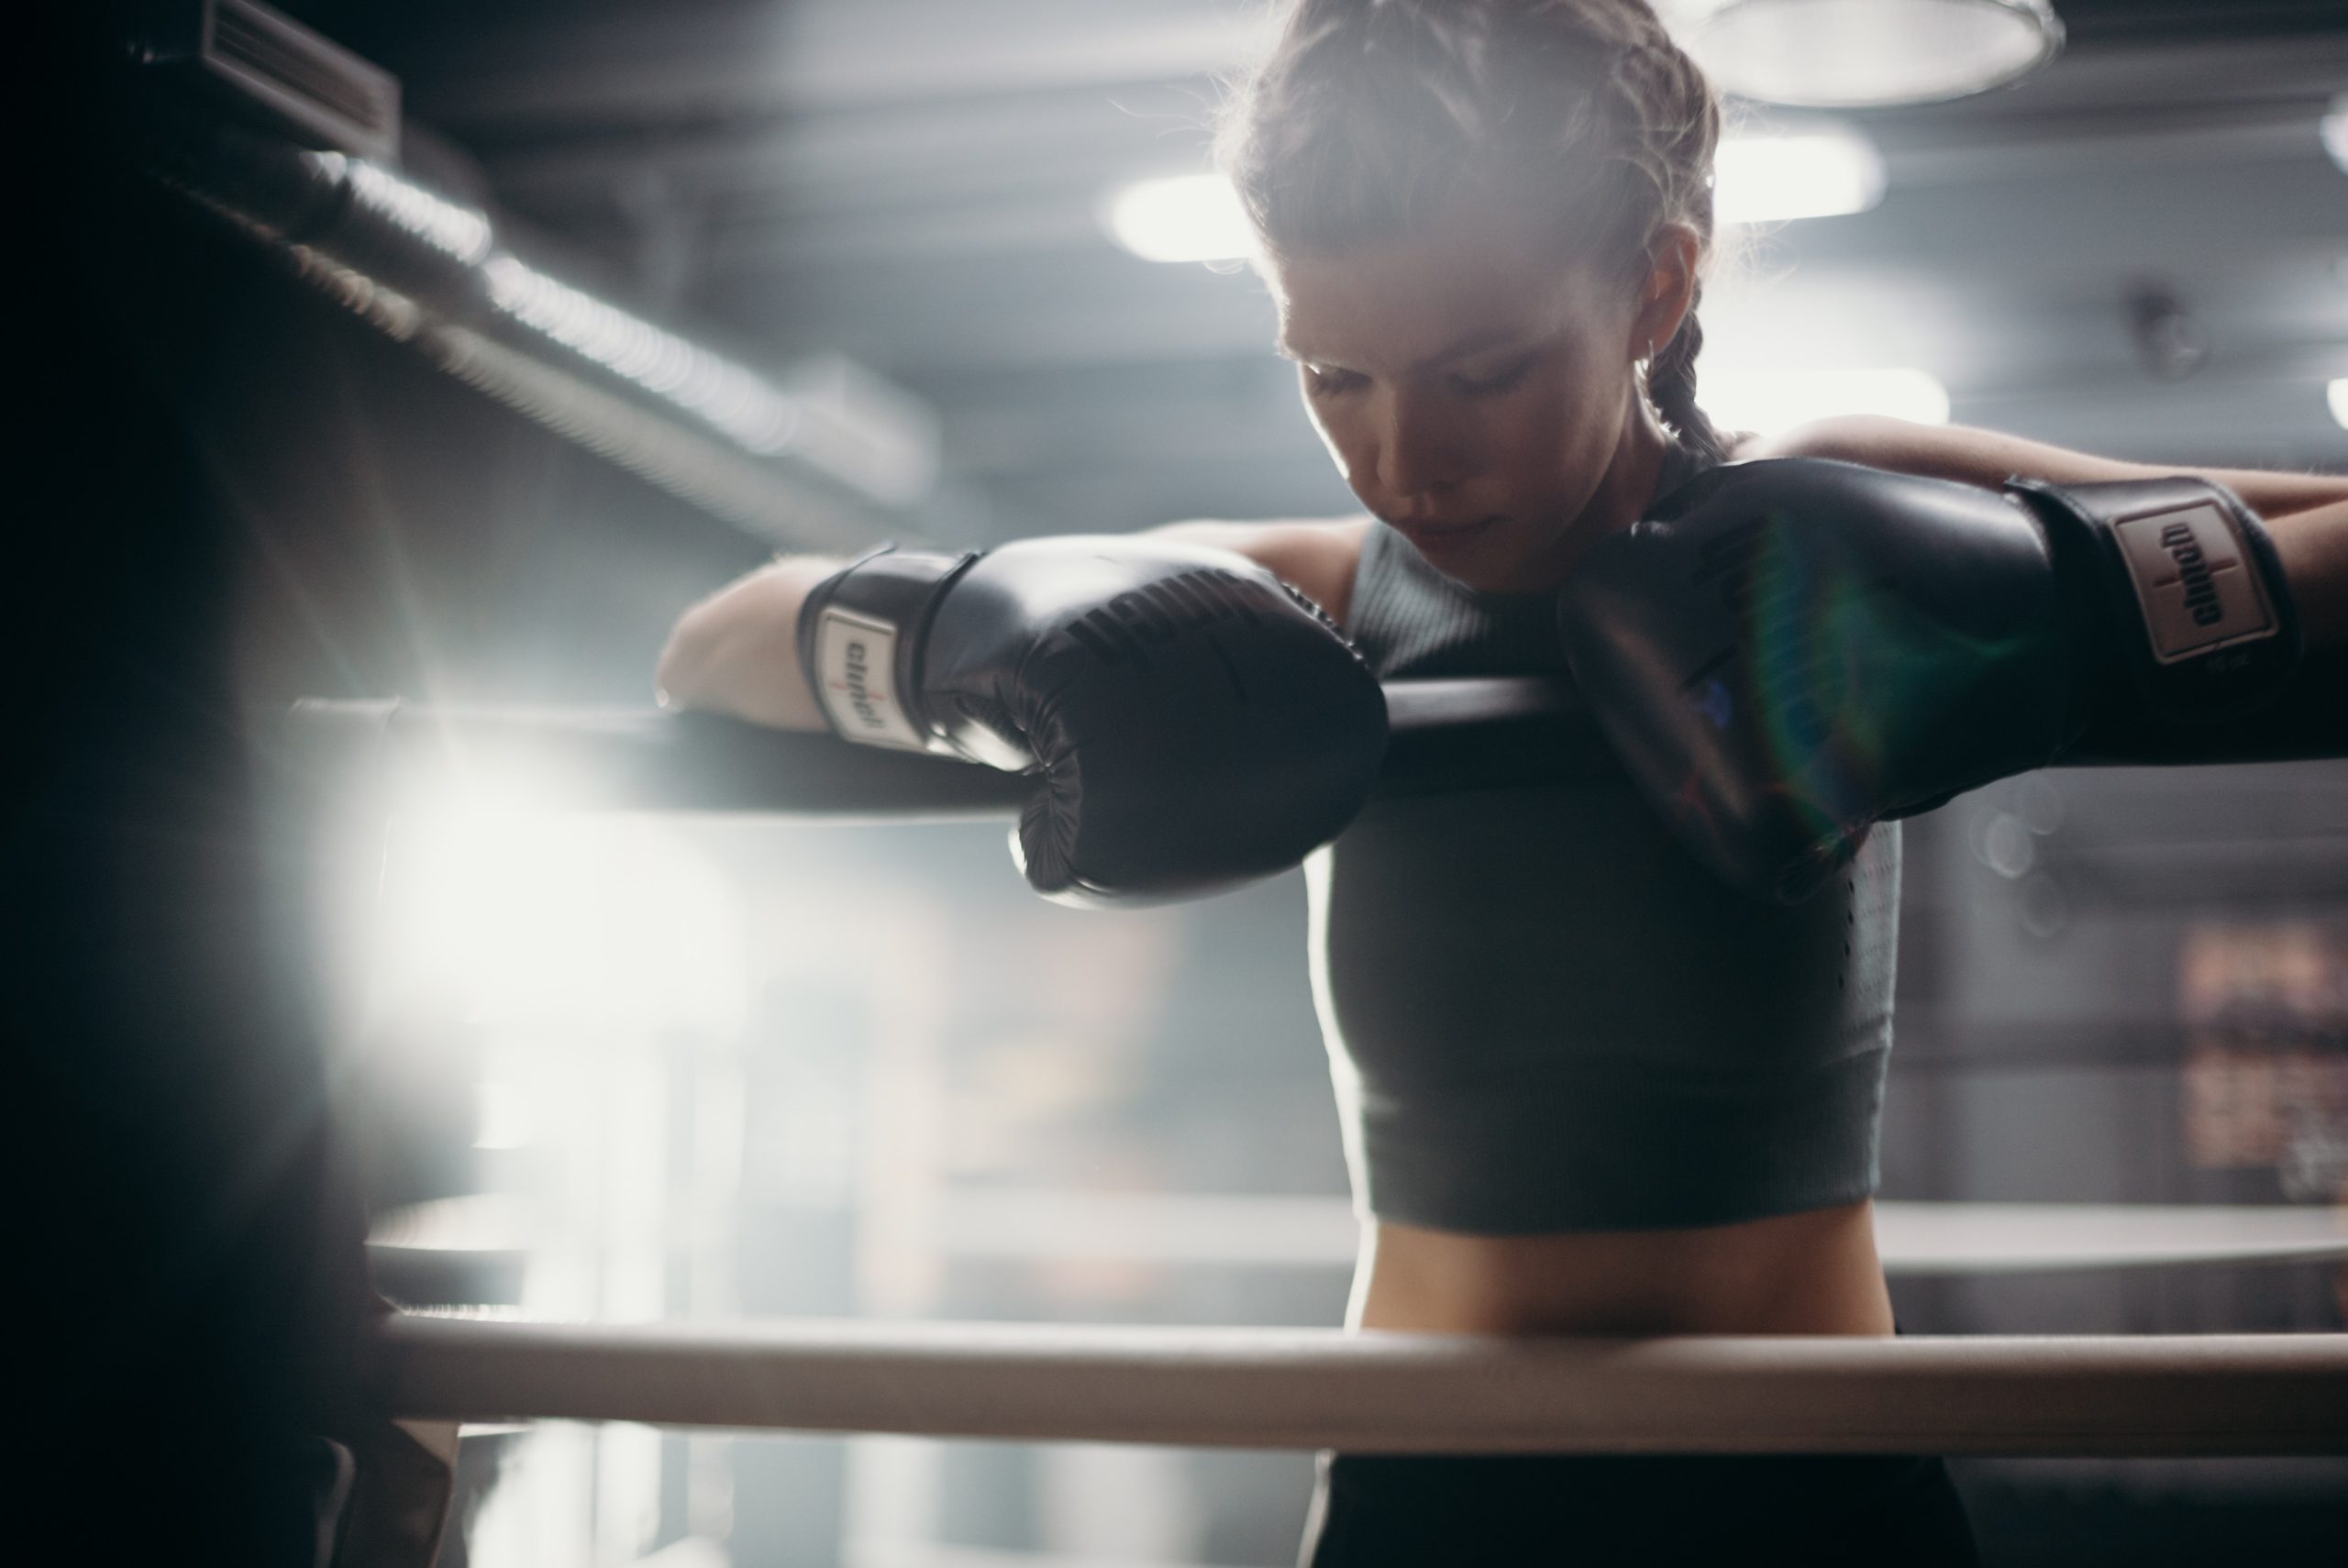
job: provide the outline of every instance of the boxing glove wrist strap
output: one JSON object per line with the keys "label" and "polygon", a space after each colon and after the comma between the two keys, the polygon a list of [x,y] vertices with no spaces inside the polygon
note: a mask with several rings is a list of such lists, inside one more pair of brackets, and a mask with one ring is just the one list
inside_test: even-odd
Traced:
{"label": "boxing glove wrist strap", "polygon": [[952,755],[952,749],[921,704],[919,653],[937,605],[951,584],[980,558],[980,553],[901,552],[885,544],[857,558],[816,586],[803,606],[798,627],[799,653],[810,687],[836,734],[855,743]]}
{"label": "boxing glove wrist strap", "polygon": [[2059,572],[2088,582],[2102,604],[2106,643],[2097,663],[2110,673],[2097,683],[2095,723],[2189,723],[2232,718],[2256,707],[2279,690],[2300,655],[2299,629],[2281,561],[2258,517],[2227,489],[2206,480],[2176,477],[2060,486],[2016,478],[2007,486],[2043,524]]}

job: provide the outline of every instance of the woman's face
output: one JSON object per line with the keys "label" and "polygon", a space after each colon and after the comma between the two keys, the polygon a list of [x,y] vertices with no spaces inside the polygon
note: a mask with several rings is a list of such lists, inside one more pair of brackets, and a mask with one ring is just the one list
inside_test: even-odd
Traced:
{"label": "woman's face", "polygon": [[1501,212],[1467,209],[1430,234],[1328,256],[1277,258],[1266,269],[1281,314],[1280,351],[1298,362],[1305,405],[1348,484],[1368,511],[1404,535],[1442,573],[1474,589],[1532,592],[1554,587],[1591,534],[1584,520],[1619,448],[1635,400],[1632,367],[1645,344],[1632,342],[1640,309],[1635,287],[1590,265],[1559,260],[1556,239]]}

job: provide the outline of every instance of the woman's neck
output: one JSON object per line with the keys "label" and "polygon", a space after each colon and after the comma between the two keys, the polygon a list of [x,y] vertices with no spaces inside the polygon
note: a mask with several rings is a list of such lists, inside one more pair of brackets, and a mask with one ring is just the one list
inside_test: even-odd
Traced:
{"label": "woman's neck", "polygon": [[1582,554],[1600,540],[1625,528],[1643,515],[1654,497],[1663,470],[1665,454],[1673,442],[1643,398],[1638,397],[1623,425],[1623,433],[1596,487],[1580,513],[1560,533],[1557,550],[1542,565],[1542,580],[1528,587],[1543,592],[1562,583],[1571,573]]}
{"label": "woman's neck", "polygon": [[1643,396],[1636,398],[1613,458],[1584,517],[1591,541],[1625,528],[1644,515],[1654,498],[1661,477],[1666,453],[1674,442]]}

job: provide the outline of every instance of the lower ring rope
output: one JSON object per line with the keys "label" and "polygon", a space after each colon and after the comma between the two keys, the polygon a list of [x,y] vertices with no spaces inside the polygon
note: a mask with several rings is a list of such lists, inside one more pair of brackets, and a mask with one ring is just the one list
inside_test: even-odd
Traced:
{"label": "lower ring rope", "polygon": [[723,1325],[574,1325],[398,1314],[381,1322],[370,1348],[372,1392],[393,1417],[467,1420],[560,1419],[727,1428],[1385,1452],[1913,1452],[2024,1455],[2269,1455],[2348,1452],[2348,1334],[1875,1339],[1833,1337],[1529,1340],[1311,1330],[810,1321]]}

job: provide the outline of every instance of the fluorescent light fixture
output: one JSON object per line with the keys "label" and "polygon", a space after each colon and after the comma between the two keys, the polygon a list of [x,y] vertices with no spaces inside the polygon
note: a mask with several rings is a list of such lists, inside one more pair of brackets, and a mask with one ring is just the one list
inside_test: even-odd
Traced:
{"label": "fluorescent light fixture", "polygon": [[2323,146],[2333,162],[2344,172],[2348,172],[2348,94],[2342,94],[2331,101],[2331,110],[2320,120],[2320,134]]}
{"label": "fluorescent light fixture", "polygon": [[770,456],[792,447],[801,421],[797,403],[750,370],[539,271],[508,255],[499,255],[482,265],[492,304],[501,312],[706,422],[754,455]]}
{"label": "fluorescent light fixture", "polygon": [[1206,262],[1239,259],[1253,255],[1257,248],[1255,233],[1236,193],[1221,174],[1203,173],[1141,180],[1113,192],[1102,207],[1102,221],[1112,237],[1126,250],[1143,259],[1161,262]]}
{"label": "fluorescent light fixture", "polygon": [[1726,138],[1717,150],[1714,200],[1716,221],[1725,224],[1754,224],[1854,214],[1871,209],[1881,198],[1885,182],[1883,160],[1870,140],[1852,130],[1823,129],[1799,134]]}
{"label": "fluorescent light fixture", "polygon": [[1685,45],[1717,83],[1731,93],[1757,101],[1809,107],[1867,107],[1950,100],[2004,85],[2043,66],[2060,50],[2065,32],[2046,0],[1680,0],[1674,7]]}
{"label": "fluorescent light fixture", "polygon": [[2328,384],[2327,396],[2330,412],[2335,423],[2348,430],[2348,379],[2333,379]]}
{"label": "fluorescent light fixture", "polygon": [[1721,429],[1772,435],[1816,419],[1843,414],[1867,414],[1888,415],[1920,424],[1943,425],[1949,420],[1950,405],[1945,386],[1926,371],[1910,368],[1807,371],[1706,370],[1699,362],[1697,401]]}
{"label": "fluorescent light fixture", "polygon": [[368,160],[329,152],[313,155],[318,166],[343,176],[355,202],[463,265],[476,266],[491,256],[493,234],[488,219],[480,212],[457,204]]}
{"label": "fluorescent light fixture", "polygon": [[[1866,211],[1879,202],[1885,183],[1883,160],[1870,140],[1850,129],[1830,128],[1795,134],[1730,138],[1718,149],[1714,215],[1722,223],[1750,224],[1844,215]],[[1144,259],[1164,262],[1215,262],[1244,259],[1256,253],[1257,237],[1235,192],[1221,174],[1203,173],[1142,180],[1117,190],[1103,203],[1102,224],[1120,246]]]}

